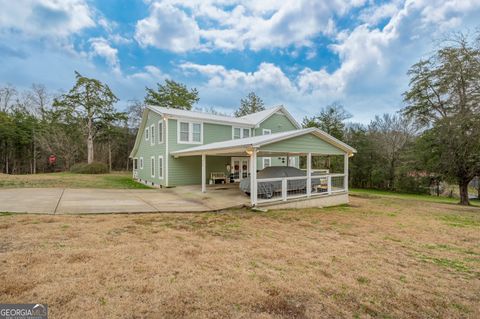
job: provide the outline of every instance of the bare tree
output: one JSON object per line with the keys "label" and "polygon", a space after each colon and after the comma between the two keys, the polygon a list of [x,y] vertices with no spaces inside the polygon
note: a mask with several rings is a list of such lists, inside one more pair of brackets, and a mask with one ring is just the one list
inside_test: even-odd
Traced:
{"label": "bare tree", "polygon": [[16,88],[9,84],[3,87],[0,87],[0,111],[5,112],[6,112],[10,110],[14,101],[18,94]]}
{"label": "bare tree", "polygon": [[395,173],[397,166],[400,161],[400,156],[401,152],[409,141],[411,141],[414,136],[416,130],[410,119],[397,115],[384,114],[383,116],[375,116],[375,119],[369,124],[369,134],[376,146],[378,154],[388,163],[388,183],[387,187],[390,189],[395,189]]}

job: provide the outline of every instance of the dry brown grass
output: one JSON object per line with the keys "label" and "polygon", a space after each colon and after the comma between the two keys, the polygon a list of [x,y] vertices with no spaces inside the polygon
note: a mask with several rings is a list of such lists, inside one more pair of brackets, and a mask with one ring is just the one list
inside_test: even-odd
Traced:
{"label": "dry brown grass", "polygon": [[48,302],[51,318],[314,318],[350,317],[409,318],[480,318],[480,209],[389,198],[371,198],[353,197],[350,206],[298,211],[274,211],[267,213],[236,211],[214,214],[170,214],[71,216],[50,216],[16,215],[0,217],[0,301],[5,302]]}

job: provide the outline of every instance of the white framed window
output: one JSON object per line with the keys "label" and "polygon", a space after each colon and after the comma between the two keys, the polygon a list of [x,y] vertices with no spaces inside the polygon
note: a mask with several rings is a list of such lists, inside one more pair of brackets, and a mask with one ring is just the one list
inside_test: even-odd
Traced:
{"label": "white framed window", "polygon": [[155,158],[153,155],[151,158],[151,177],[154,178],[155,176]]}
{"label": "white framed window", "polygon": [[180,122],[179,125],[179,141],[182,142],[187,142],[189,141],[190,131],[190,126],[188,122]]}
{"label": "white framed window", "polygon": [[192,142],[199,143],[201,143],[202,139],[201,133],[202,129],[202,125],[199,123],[192,123]]}
{"label": "white framed window", "polygon": [[272,129],[263,129],[262,131],[262,135],[268,135],[272,133],[271,130]]}
{"label": "white framed window", "polygon": [[269,157],[264,157],[262,158],[263,168],[270,167],[271,165],[271,158]]}
{"label": "white framed window", "polygon": [[148,126],[145,130],[145,140],[148,141],[149,139],[149,130]]}
{"label": "white framed window", "polygon": [[163,122],[162,120],[158,122],[158,144],[160,144],[164,142],[163,139]]}
{"label": "white framed window", "polygon": [[250,137],[250,128],[244,128],[236,127],[232,127],[232,139],[237,139]]}
{"label": "white framed window", "polygon": [[240,139],[241,137],[241,128],[234,127],[233,130],[233,139]]}
{"label": "white framed window", "polygon": [[158,175],[159,179],[163,179],[164,173],[163,156],[159,156],[158,159]]}
{"label": "white framed window", "polygon": [[142,171],[144,167],[143,163],[144,165],[143,157],[140,157],[140,169],[142,169]]}
{"label": "white framed window", "polygon": [[133,170],[137,170],[138,168],[138,158],[133,158]]}
{"label": "white framed window", "polygon": [[177,142],[180,144],[203,144],[203,124],[198,122],[193,122],[179,121],[177,127]]}
{"label": "white framed window", "polygon": [[155,126],[152,124],[150,128],[151,137],[150,140],[150,144],[153,145],[155,144]]}

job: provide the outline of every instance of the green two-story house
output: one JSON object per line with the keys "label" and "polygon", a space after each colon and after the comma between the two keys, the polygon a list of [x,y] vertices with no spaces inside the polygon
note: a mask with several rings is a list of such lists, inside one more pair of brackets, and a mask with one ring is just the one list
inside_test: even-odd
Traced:
{"label": "green two-story house", "polygon": [[[135,144],[130,156],[133,160],[133,178],[141,182],[156,187],[167,187],[200,184],[202,192],[206,192],[206,184],[237,182],[245,178],[249,178],[251,204],[254,206],[261,202],[284,201],[302,198],[337,196],[336,204],[348,201],[348,159],[355,152],[353,148],[317,128],[302,128],[282,105],[238,118],[201,112],[151,106],[147,106],[143,114]],[[318,155],[337,156],[343,160],[343,172],[339,174],[328,172],[315,172],[312,168],[312,157]],[[273,178],[257,178],[258,172],[269,166],[286,166],[298,168],[300,163],[301,156],[304,170],[296,176],[280,176]],[[315,205],[324,205],[317,200]]]}
{"label": "green two-story house", "polygon": [[[152,186],[172,186],[196,184],[201,184],[201,160],[200,156],[175,158],[170,153],[195,146],[287,131],[298,130],[300,126],[286,109],[282,106],[237,118],[200,112],[153,106],[148,106],[144,112],[134,148],[130,156],[133,160],[133,175],[135,179]],[[249,158],[245,153],[244,156],[209,156],[206,163],[208,180],[213,172],[221,172],[237,181],[249,174],[250,170]],[[276,157],[258,157],[257,162],[257,169],[275,165],[286,165],[287,156],[278,156]],[[289,166],[298,167],[298,156],[288,157]]]}

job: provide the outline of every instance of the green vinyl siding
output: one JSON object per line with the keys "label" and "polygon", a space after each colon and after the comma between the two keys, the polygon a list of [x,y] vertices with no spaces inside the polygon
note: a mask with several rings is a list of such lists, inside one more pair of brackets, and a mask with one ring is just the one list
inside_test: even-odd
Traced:
{"label": "green vinyl siding", "polygon": [[[165,180],[159,179],[158,170],[158,156],[165,156],[165,143],[158,143],[158,123],[162,118],[159,114],[149,111],[147,114],[147,118],[145,127],[143,130],[138,132],[140,139],[138,149],[133,157],[138,159],[138,178],[144,181],[158,185],[164,185]],[[145,128],[149,128],[149,135],[150,133],[151,125],[155,125],[155,142],[152,146],[150,139],[145,141]],[[152,179],[151,172],[151,158],[153,155],[155,159],[155,177]],[[140,158],[143,157],[143,169],[140,168]],[[164,141],[165,139],[165,131],[164,133]],[[164,169],[164,177],[165,175],[165,168]],[[163,165],[165,166],[165,159]]]}
{"label": "green vinyl siding", "polygon": [[[169,156],[169,186],[184,185],[201,184],[201,156],[197,156],[176,158]],[[208,123],[203,123],[203,144],[218,142],[232,139],[232,126]],[[230,157],[216,156],[207,156],[206,166],[207,180],[207,184],[211,172],[224,172],[228,174],[226,170],[226,165],[230,163]],[[177,119],[169,119],[169,152],[192,147],[199,144],[177,144]]]}
{"label": "green vinyl siding", "polygon": [[295,137],[282,141],[263,146],[261,149],[262,151],[283,152],[287,151],[292,152],[307,152],[323,154],[336,155],[340,155],[346,153],[338,148],[324,141],[318,137],[312,134],[308,134],[304,135]]}
{"label": "green vinyl siding", "polygon": [[259,127],[255,129],[255,136],[263,135],[263,129],[270,129],[271,133],[275,133],[287,131],[296,130],[297,128],[288,118],[288,117],[282,114],[275,113],[268,118],[263,122],[261,123]]}
{"label": "green vinyl siding", "polygon": [[[255,136],[263,135],[263,129],[270,129],[271,133],[275,133],[287,131],[296,130],[297,128],[289,119],[288,117],[282,114],[275,113],[260,124],[259,128],[255,128]],[[278,159],[278,156],[271,156],[271,166],[285,166],[287,165],[280,160],[282,159]],[[257,169],[263,169],[263,162],[262,158],[257,158]],[[298,167],[298,157],[296,160],[296,164]]]}

